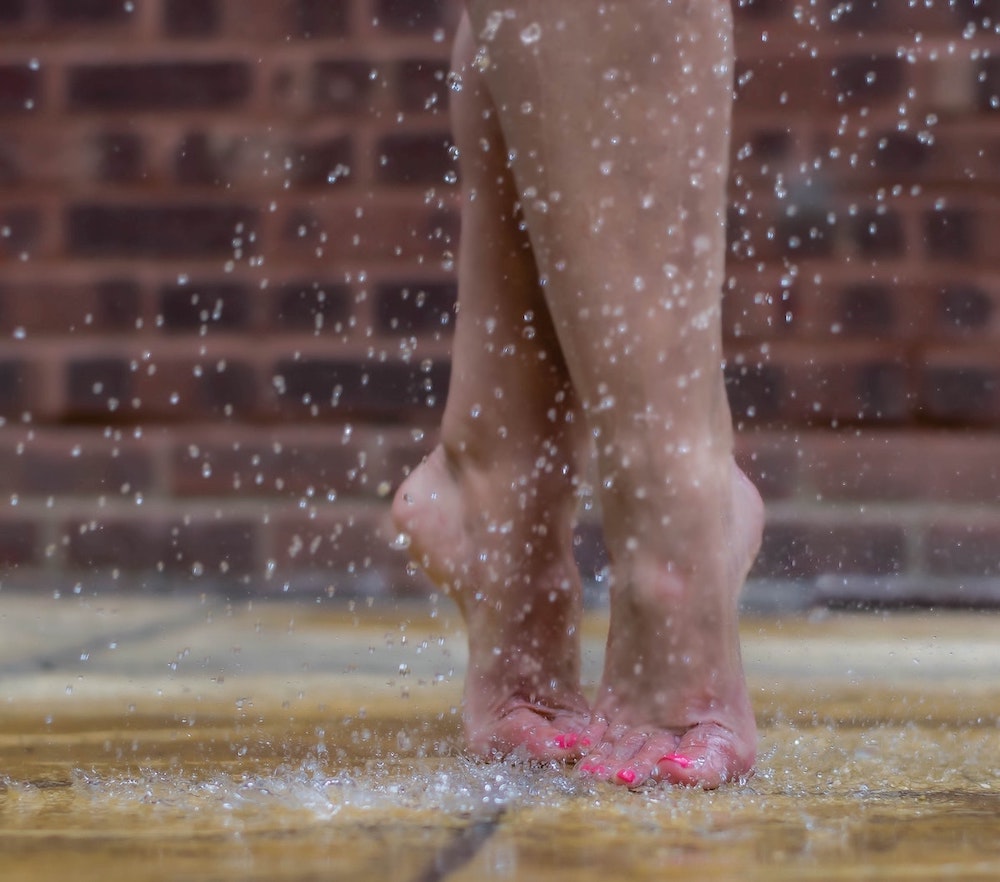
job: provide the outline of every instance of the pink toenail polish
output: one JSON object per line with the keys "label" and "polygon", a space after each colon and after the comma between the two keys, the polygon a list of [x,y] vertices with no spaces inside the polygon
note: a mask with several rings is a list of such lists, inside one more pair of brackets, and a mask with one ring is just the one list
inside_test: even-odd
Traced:
{"label": "pink toenail polish", "polygon": [[592,743],[589,738],[584,737],[580,739],[580,745],[584,747],[590,747]]}
{"label": "pink toenail polish", "polygon": [[594,774],[598,768],[596,766],[589,764],[583,764],[578,767],[579,771],[586,774]]}
{"label": "pink toenail polish", "polygon": [[637,776],[634,770],[627,768],[618,771],[617,778],[625,783],[630,785],[634,783]]}
{"label": "pink toenail polish", "polygon": [[557,748],[564,749],[572,749],[577,743],[578,737],[575,733],[559,734],[554,738],[554,743]]}
{"label": "pink toenail polish", "polygon": [[683,768],[687,768],[692,765],[692,761],[688,758],[682,755],[672,753],[663,756],[660,761],[669,761]]}

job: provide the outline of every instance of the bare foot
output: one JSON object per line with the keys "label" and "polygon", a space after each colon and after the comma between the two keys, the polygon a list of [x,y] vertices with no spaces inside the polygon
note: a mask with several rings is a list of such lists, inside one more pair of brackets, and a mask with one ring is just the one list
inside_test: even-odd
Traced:
{"label": "bare foot", "polygon": [[763,505],[754,485],[733,465],[732,514],[726,526],[730,542],[720,568],[725,585],[690,585],[668,570],[631,574],[643,589],[613,593],[609,639],[603,682],[594,708],[595,722],[582,734],[596,746],[577,765],[579,772],[633,788],[653,780],[711,789],[752,774],[756,748],[756,727],[742,668],[737,625],[739,592],[759,547],[763,522]]}
{"label": "bare foot", "polygon": [[582,608],[581,589],[570,546],[571,501],[532,513],[530,499],[525,506],[523,493],[509,518],[495,516],[494,511],[505,509],[504,496],[518,496],[496,485],[496,469],[480,470],[461,465],[440,446],[402,484],[392,504],[395,526],[408,538],[411,557],[439,587],[453,598],[464,616],[469,638],[469,664],[465,683],[464,716],[468,746],[473,753],[486,759],[512,755],[540,761],[577,759],[586,746],[579,735],[590,721],[588,706],[579,689],[580,664],[578,627]]}

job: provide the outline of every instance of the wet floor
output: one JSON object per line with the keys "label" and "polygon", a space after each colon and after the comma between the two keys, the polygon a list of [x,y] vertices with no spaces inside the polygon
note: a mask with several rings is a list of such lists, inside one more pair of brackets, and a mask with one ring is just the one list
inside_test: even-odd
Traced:
{"label": "wet floor", "polygon": [[[1000,616],[989,614],[830,614],[745,621],[745,655],[762,731],[758,773],[747,785],[706,793],[664,787],[636,793],[577,780],[563,769],[472,763],[460,756],[458,706],[465,655],[462,634],[450,609],[350,610],[325,606],[119,599],[30,600],[5,596],[0,603],[0,843],[4,882],[57,879],[366,880],[602,879],[1000,879]],[[593,682],[600,669],[603,618],[595,614],[585,627],[586,675]]]}

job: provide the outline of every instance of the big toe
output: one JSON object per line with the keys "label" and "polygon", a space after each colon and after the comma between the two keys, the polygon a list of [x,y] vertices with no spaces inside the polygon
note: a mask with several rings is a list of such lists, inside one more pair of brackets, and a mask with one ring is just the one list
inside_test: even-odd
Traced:
{"label": "big toe", "polygon": [[723,784],[748,778],[752,774],[755,757],[755,739],[750,739],[717,723],[705,723],[694,727],[684,734],[675,748],[657,759],[652,775],[655,779],[672,784],[708,789],[715,789]]}

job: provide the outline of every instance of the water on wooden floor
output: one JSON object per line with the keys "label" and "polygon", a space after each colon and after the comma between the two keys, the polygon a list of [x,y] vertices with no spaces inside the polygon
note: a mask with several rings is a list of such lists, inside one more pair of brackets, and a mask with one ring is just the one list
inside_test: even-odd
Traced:
{"label": "water on wooden floor", "polygon": [[[461,632],[448,612],[432,618],[423,609],[352,613],[277,605],[231,608],[185,602],[43,602],[6,599],[0,615],[0,842],[5,880],[90,879],[574,879],[858,879],[1000,879],[1000,620],[988,614],[828,616],[746,622],[745,654],[763,733],[757,775],[745,785],[706,793],[663,787],[637,793],[579,780],[565,769],[472,763],[461,756],[457,706],[465,655]],[[588,679],[599,672],[602,620],[598,615],[585,628]]]}

